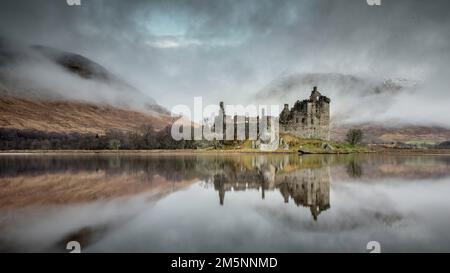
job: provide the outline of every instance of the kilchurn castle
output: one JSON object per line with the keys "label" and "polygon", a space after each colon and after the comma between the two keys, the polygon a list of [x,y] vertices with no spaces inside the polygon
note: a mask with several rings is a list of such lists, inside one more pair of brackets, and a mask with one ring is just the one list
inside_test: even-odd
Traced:
{"label": "kilchurn castle", "polygon": [[285,104],[279,118],[280,130],[281,133],[289,133],[301,138],[309,138],[329,140],[330,136],[330,99],[317,91],[317,87],[314,87],[311,93],[310,98],[302,101],[297,101],[291,109],[289,109],[289,105]]}
{"label": "kilchurn castle", "polygon": [[[297,101],[291,109],[286,103],[278,119],[279,125],[278,129],[280,133],[287,133],[302,138],[306,138],[328,140],[330,139],[330,99],[322,94],[314,87],[309,98],[301,101]],[[237,136],[237,128],[241,125],[245,127],[245,135],[242,139],[249,139],[249,132],[251,127],[256,128],[257,135],[256,138],[260,139],[262,131],[260,121],[264,121],[263,126],[271,127],[271,120],[269,116],[265,116],[263,111],[262,117],[258,117],[238,116],[230,117],[226,115],[225,110],[224,103],[220,101],[220,110],[219,117],[223,124],[223,129],[224,139],[230,139],[225,137],[225,132],[234,129],[234,139],[240,139]],[[227,119],[229,119],[234,128],[227,128],[226,123]]]}

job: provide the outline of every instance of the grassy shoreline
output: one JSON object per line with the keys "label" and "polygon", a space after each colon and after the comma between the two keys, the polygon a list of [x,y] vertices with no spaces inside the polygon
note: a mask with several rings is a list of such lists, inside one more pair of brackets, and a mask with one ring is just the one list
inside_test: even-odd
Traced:
{"label": "grassy shoreline", "polygon": [[[24,155],[28,154],[35,155],[41,155],[45,154],[54,155],[74,154],[97,155],[197,155],[195,154],[204,155],[221,155],[219,154],[228,155],[257,154],[261,155],[286,154],[299,154],[299,152],[294,150],[287,150],[265,151],[241,149],[231,149],[215,150],[199,149],[195,150],[189,149],[179,149],[177,150],[96,150],[10,150],[0,151],[0,155],[12,155],[17,154]],[[404,155],[450,155],[450,149],[434,150],[428,149],[407,149],[383,148],[381,149],[368,149],[363,151],[343,152],[311,152],[310,154],[336,155],[351,154],[381,154]]]}
{"label": "grassy shoreline", "polygon": [[55,154],[62,155],[67,154],[118,155],[194,155],[198,154],[205,155],[226,155],[257,154],[262,155],[267,154],[271,155],[276,154],[320,154],[329,155],[352,154],[369,154],[380,153],[378,154],[415,155],[450,154],[450,149],[432,149],[418,148],[404,149],[382,146],[358,145],[350,145],[349,143],[314,139],[302,139],[289,134],[282,134],[282,143],[278,150],[272,151],[263,151],[252,147],[252,141],[227,141],[219,146],[213,147],[193,149],[166,149],[144,150],[130,150],[122,149],[116,150],[112,149],[104,150],[69,150],[44,150],[40,149],[32,150],[8,150],[0,151],[0,155],[15,154]]}

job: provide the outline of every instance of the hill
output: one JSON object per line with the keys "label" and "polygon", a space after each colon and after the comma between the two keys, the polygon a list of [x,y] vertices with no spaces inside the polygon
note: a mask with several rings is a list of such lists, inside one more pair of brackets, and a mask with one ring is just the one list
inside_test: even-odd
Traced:
{"label": "hill", "polygon": [[155,115],[127,108],[114,107],[109,105],[101,105],[83,102],[31,100],[7,96],[0,96],[0,128],[30,129],[48,132],[69,133],[73,132],[103,134],[109,129],[116,129],[124,131],[131,131],[145,124],[150,124],[156,129],[162,129],[173,121],[169,115]]}
{"label": "hill", "polygon": [[125,131],[131,131],[143,125],[150,125],[157,130],[163,128],[172,122],[173,118],[168,110],[157,104],[155,100],[112,73],[108,69],[84,56],[77,54],[43,46],[25,46],[0,38],[0,128],[29,129],[45,132],[70,133],[85,133],[104,134],[107,129],[114,129]]}
{"label": "hill", "polygon": [[[308,97],[312,86],[318,86],[320,91],[325,95],[331,98],[331,138],[336,141],[343,141],[349,128],[362,128],[365,134],[365,142],[370,143],[413,142],[439,143],[450,139],[450,128],[424,122],[415,122],[413,117],[409,116],[407,111],[396,108],[400,100],[410,97],[414,97],[421,88],[421,83],[413,80],[403,79],[384,79],[366,76],[359,76],[335,73],[296,73],[283,75],[271,81],[255,95],[254,100],[264,104],[277,104],[288,103],[292,105],[296,100]],[[395,117],[409,117],[404,120],[389,117],[385,112],[396,113]]]}

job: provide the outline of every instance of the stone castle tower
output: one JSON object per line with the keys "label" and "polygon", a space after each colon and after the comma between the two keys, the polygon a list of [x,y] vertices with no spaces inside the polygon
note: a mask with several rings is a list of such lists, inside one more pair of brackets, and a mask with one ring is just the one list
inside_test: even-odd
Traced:
{"label": "stone castle tower", "polygon": [[289,109],[289,105],[285,104],[279,118],[280,130],[281,133],[289,133],[301,138],[310,138],[328,140],[330,139],[330,100],[328,97],[324,96],[314,87],[311,93],[310,98],[302,101],[297,101],[291,109]]}

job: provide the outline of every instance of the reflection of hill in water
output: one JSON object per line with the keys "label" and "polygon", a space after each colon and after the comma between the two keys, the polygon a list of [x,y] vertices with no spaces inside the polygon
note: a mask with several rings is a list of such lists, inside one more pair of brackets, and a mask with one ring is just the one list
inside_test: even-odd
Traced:
{"label": "reflection of hill in water", "polygon": [[[376,155],[343,156],[251,155],[213,155],[65,155],[4,155],[0,156],[0,243],[0,251],[65,251],[65,243],[69,240],[78,240],[85,246],[94,246],[117,231],[128,233],[125,227],[135,228],[137,224],[141,225],[159,240],[169,227],[177,227],[177,233],[185,235],[187,231],[196,232],[203,242],[204,234],[213,237],[225,235],[224,241],[230,241],[230,233],[241,233],[259,223],[261,215],[270,221],[266,222],[284,238],[288,235],[293,238],[302,230],[305,234],[313,232],[335,236],[336,232],[352,233],[379,224],[397,227],[410,214],[397,206],[395,193],[386,197],[382,193],[389,193],[393,181],[397,183],[394,188],[407,190],[406,195],[419,184],[429,194],[442,187],[441,178],[450,176],[450,156],[398,156]],[[330,193],[333,193],[333,213],[320,214],[331,207]],[[313,222],[307,214],[307,221],[302,217],[310,212],[314,220],[321,216],[320,224]],[[217,221],[223,221],[224,229],[210,228]],[[271,200],[260,201],[254,206],[248,206],[260,196]],[[240,191],[249,191],[236,198],[232,195]],[[266,238],[267,232],[262,228],[261,238]],[[416,199],[413,195],[398,202]],[[298,247],[298,242],[283,242]],[[140,242],[144,236],[139,235],[136,240]],[[241,199],[250,195],[252,200]],[[413,180],[429,183],[412,183]],[[211,205],[217,202],[225,206]],[[153,233],[158,227],[161,233]],[[282,207],[283,200],[289,204]],[[428,211],[421,211],[425,215],[429,215]],[[245,221],[234,221],[248,217]],[[128,241],[120,247],[129,245]]]}
{"label": "reflection of hill in water", "polygon": [[431,155],[409,156],[400,156],[381,154],[370,154],[368,155],[358,155],[338,157],[336,161],[331,164],[331,175],[334,180],[345,180],[357,178],[366,181],[371,181],[376,182],[385,179],[390,179],[397,178],[403,180],[409,180],[438,179],[450,176],[450,156],[446,155],[439,155],[435,156]]}
{"label": "reflection of hill in water", "polygon": [[283,173],[298,169],[319,168],[326,166],[331,166],[331,178],[345,179],[363,176],[366,179],[376,179],[386,177],[405,177],[409,179],[420,178],[438,178],[450,175],[450,156],[397,156],[372,154],[374,155],[343,155],[339,156],[331,155],[326,156],[318,155],[299,157],[295,155],[272,155],[268,156],[254,155],[227,156],[221,155],[179,155],[175,156],[109,155],[73,155],[32,155],[28,156],[18,155],[6,155],[0,156],[0,179],[18,176],[34,176],[51,174],[105,171],[107,175],[125,174],[134,176],[145,174],[146,180],[151,180],[154,175],[162,176],[168,180],[174,181],[189,179],[206,179],[215,175],[225,169],[235,170],[234,164],[249,170],[256,168],[265,162],[274,165],[283,164]]}
{"label": "reflection of hill in water", "polygon": [[214,154],[212,155],[181,155],[173,156],[155,155],[149,156],[137,155],[6,155],[0,156],[0,209],[38,205],[61,204],[80,202],[90,202],[100,199],[109,199],[126,196],[132,196],[143,192],[162,197],[200,181],[204,181],[218,191],[220,204],[224,204],[226,192],[231,190],[238,191],[252,189],[260,190],[263,199],[266,191],[279,191],[285,201],[310,208],[314,218],[329,207],[330,180],[337,182],[349,180],[357,180],[361,182],[377,182],[392,178],[398,178],[410,181],[416,179],[438,179],[450,175],[450,156],[392,156],[388,155],[328,156],[314,155],[301,157],[294,155],[235,155],[231,156]]}
{"label": "reflection of hill in water", "polygon": [[262,198],[264,200],[266,191],[279,191],[287,204],[291,198],[297,206],[308,207],[311,211],[313,218],[317,221],[317,217],[321,212],[330,208],[330,175],[329,168],[325,162],[314,160],[306,160],[308,168],[301,168],[303,159],[290,161],[290,157],[285,157],[276,162],[267,162],[255,160],[251,169],[246,169],[243,164],[238,164],[224,168],[223,172],[214,176],[214,188],[219,194],[219,202],[223,206],[226,192],[233,191],[243,191],[252,189],[261,190]]}

